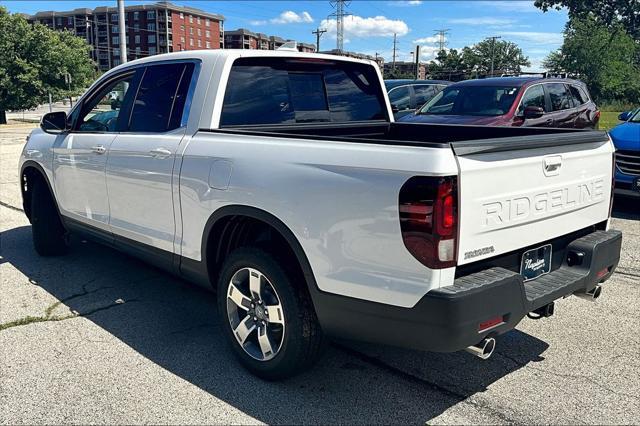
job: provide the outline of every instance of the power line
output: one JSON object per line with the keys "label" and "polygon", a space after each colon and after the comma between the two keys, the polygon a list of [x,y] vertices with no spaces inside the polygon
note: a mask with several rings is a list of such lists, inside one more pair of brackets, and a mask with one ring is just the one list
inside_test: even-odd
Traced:
{"label": "power line", "polygon": [[312,34],[316,35],[316,52],[320,52],[320,39],[322,35],[328,31],[326,29],[322,29],[319,27],[314,31],[312,31]]}

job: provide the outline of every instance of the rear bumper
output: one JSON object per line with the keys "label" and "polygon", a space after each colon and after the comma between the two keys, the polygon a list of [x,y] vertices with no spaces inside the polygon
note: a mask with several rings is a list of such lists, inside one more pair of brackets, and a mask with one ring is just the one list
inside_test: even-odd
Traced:
{"label": "rear bumper", "polygon": [[[548,274],[524,283],[521,274],[499,267],[495,267],[458,278],[453,285],[428,292],[413,308],[403,308],[313,291],[312,295],[318,318],[325,332],[332,336],[437,352],[454,352],[479,342],[484,338],[502,334],[514,328],[527,313],[544,306],[558,299],[572,294],[590,291],[598,284],[608,279],[618,264],[622,239],[620,231],[596,231],[569,243],[567,250],[582,253],[582,264],[569,266],[565,260],[559,268]],[[501,316],[502,323],[479,333],[479,324]]]}

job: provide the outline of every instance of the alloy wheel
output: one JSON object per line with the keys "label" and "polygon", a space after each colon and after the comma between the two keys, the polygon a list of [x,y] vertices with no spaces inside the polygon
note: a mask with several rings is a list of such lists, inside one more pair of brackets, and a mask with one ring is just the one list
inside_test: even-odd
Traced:
{"label": "alloy wheel", "polygon": [[237,341],[245,352],[254,359],[261,361],[267,361],[274,358],[280,350],[284,341],[285,325],[285,320],[280,298],[268,278],[258,270],[246,267],[235,272],[229,283],[227,293],[227,315],[233,333]]}

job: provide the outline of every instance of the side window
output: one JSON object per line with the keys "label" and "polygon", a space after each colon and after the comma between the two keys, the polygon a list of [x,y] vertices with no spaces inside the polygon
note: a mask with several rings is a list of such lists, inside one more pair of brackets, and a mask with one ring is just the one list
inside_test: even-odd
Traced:
{"label": "side window", "polygon": [[130,124],[128,130],[132,132],[164,132],[180,127],[181,118],[193,70],[193,64],[178,63],[174,64],[153,65],[146,68],[133,105]]}
{"label": "side window", "polygon": [[588,98],[585,93],[582,89],[576,86],[572,85],[569,86],[571,93],[577,104],[578,105],[582,105],[588,102]]}
{"label": "side window", "polygon": [[542,107],[546,112],[546,104],[545,99],[544,90],[542,85],[538,84],[528,88],[525,93],[521,102],[518,112],[520,113],[524,112],[524,109],[529,106]]}
{"label": "side window", "polygon": [[413,86],[415,94],[416,106],[419,107],[433,98],[439,91],[435,86],[431,85],[417,85]]}
{"label": "side window", "polygon": [[90,96],[80,110],[75,127],[77,132],[116,132],[119,115],[126,98],[132,96],[132,83],[134,76],[134,72],[113,80],[102,87],[94,94]]}
{"label": "side window", "polygon": [[410,90],[408,86],[403,86],[392,89],[388,94],[390,102],[393,106],[397,107],[399,111],[407,110],[411,108],[410,101]]}
{"label": "side window", "polygon": [[568,109],[573,107],[573,103],[565,85],[561,83],[548,83],[546,86],[548,92],[551,100],[552,111],[558,111]]}

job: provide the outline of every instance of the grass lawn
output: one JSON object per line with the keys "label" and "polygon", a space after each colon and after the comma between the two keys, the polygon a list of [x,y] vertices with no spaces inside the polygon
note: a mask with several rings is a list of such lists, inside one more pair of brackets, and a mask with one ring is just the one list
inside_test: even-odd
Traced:
{"label": "grass lawn", "polygon": [[601,111],[601,116],[599,122],[599,130],[608,130],[617,125],[621,123],[618,119],[618,115],[622,112]]}

